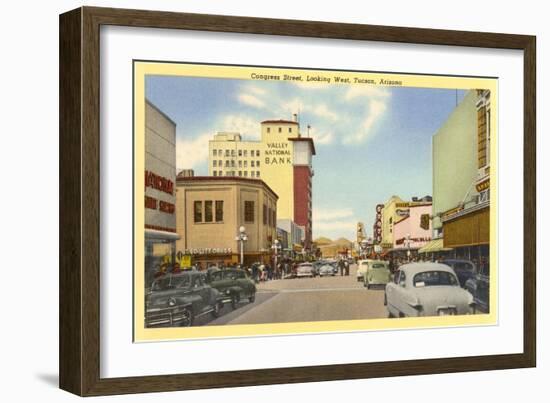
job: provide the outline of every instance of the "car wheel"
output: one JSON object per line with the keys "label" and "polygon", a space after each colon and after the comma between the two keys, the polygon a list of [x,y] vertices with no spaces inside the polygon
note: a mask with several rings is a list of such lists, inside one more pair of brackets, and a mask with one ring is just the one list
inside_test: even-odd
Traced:
{"label": "car wheel", "polygon": [[216,302],[211,313],[211,314],[214,318],[218,318],[220,315],[221,308],[222,304],[220,302]]}
{"label": "car wheel", "polygon": [[395,318],[395,316],[391,313],[392,312],[388,310],[388,318]]}
{"label": "car wheel", "polygon": [[194,314],[192,308],[190,307],[185,307],[182,313],[183,318],[180,322],[180,326],[185,327],[189,327],[193,325],[194,318]]}
{"label": "car wheel", "polygon": [[233,309],[236,309],[238,305],[239,301],[239,299],[238,295],[233,295],[231,299],[231,305]]}
{"label": "car wheel", "polygon": [[255,301],[255,294],[253,295],[250,297],[249,296],[249,301],[250,303],[254,303]]}

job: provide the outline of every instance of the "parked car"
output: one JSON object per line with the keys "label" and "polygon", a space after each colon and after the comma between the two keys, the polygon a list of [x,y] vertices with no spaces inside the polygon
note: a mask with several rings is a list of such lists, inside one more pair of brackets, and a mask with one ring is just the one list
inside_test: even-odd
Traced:
{"label": "parked car", "polygon": [[222,302],[219,291],[206,284],[206,274],[196,271],[186,271],[176,274],[167,274],[153,281],[145,301],[145,327],[164,326],[192,326],[195,318],[209,313],[215,317],[219,316]]}
{"label": "parked car", "polygon": [[363,276],[364,280],[364,285],[368,290],[373,286],[384,286],[391,281],[392,275],[387,261],[375,260],[369,260],[367,263],[367,267],[366,271]]}
{"label": "parked car", "polygon": [[209,272],[208,281],[210,286],[218,290],[222,296],[220,300],[224,303],[231,303],[232,307],[235,309],[240,301],[247,299],[251,303],[255,302],[256,288],[254,281],[251,279],[246,271],[242,269],[225,269],[223,270],[217,270]]}
{"label": "parked car", "polygon": [[323,263],[319,268],[319,274],[317,274],[321,277],[330,276],[334,276],[336,275],[335,266],[328,263]]}
{"label": "parked car", "polygon": [[303,277],[314,277],[314,272],[313,265],[310,263],[302,263],[297,267],[297,271],[296,275],[298,278]]}
{"label": "parked car", "polygon": [[465,287],[473,296],[476,307],[480,311],[488,313],[490,308],[489,299],[489,267],[485,265],[481,265],[476,271],[475,275],[471,278],[467,280]]}
{"label": "parked car", "polygon": [[367,270],[369,261],[372,261],[372,259],[362,259],[364,260],[359,260],[357,263],[356,277],[358,282],[364,282],[364,276]]}
{"label": "parked car", "polygon": [[475,313],[475,303],[472,294],[460,286],[457,276],[449,266],[440,263],[422,262],[420,263],[411,263],[400,266],[394,275],[394,279],[386,285],[384,302],[387,308],[389,317],[459,315]]}
{"label": "parked car", "polygon": [[460,286],[464,288],[466,283],[469,279],[474,277],[476,272],[476,267],[474,263],[468,260],[460,259],[446,259],[440,262],[445,264],[452,268],[457,276],[460,283]]}

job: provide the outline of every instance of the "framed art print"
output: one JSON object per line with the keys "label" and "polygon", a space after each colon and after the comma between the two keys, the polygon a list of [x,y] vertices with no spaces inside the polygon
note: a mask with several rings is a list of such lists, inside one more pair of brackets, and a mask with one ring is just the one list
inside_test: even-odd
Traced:
{"label": "framed art print", "polygon": [[60,302],[60,387],[82,396],[526,367],[535,366],[535,37],[526,36],[83,7],[60,16],[60,165],[61,169]]}

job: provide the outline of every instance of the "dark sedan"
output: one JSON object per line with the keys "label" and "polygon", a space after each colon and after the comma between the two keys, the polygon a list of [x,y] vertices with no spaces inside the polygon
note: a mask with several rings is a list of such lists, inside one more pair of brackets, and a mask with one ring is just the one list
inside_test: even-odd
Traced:
{"label": "dark sedan", "polygon": [[195,271],[187,271],[177,274],[167,274],[155,280],[152,284],[149,292],[146,296],[145,305],[146,309],[145,322],[146,327],[165,326],[192,326],[195,318],[209,313],[215,317],[219,316],[222,303],[219,291],[206,284],[206,276],[202,273]]}
{"label": "dark sedan", "polygon": [[208,281],[211,287],[215,288],[220,292],[222,303],[230,302],[233,308],[235,309],[240,301],[247,300],[252,303],[255,301],[256,287],[254,281],[250,278],[245,270],[239,269],[226,269],[222,270],[214,270],[209,272]]}

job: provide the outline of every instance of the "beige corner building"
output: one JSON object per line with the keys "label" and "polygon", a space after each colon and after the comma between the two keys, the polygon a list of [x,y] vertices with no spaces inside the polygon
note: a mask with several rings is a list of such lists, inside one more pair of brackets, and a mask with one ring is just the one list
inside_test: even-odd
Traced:
{"label": "beige corner building", "polygon": [[190,256],[194,264],[199,263],[204,267],[208,264],[227,264],[240,262],[240,242],[236,240],[238,229],[243,225],[247,238],[244,247],[244,263],[248,264],[259,261],[268,262],[272,253],[271,249],[276,238],[277,206],[278,195],[260,179],[226,176],[188,176],[178,175],[176,182],[176,229],[180,239],[175,243],[178,256]]}
{"label": "beige corner building", "polygon": [[[313,174],[312,157],[316,154],[313,139],[308,136],[303,136],[300,131],[300,126],[297,120],[266,120],[260,123],[260,140],[256,141],[244,140],[240,133],[228,132],[218,132],[209,143],[209,175],[215,177],[229,177],[261,179],[278,195],[277,214],[279,220],[287,220],[281,224],[292,222],[285,230],[290,231],[291,243],[303,245],[306,250],[310,250],[312,239],[312,180]],[[303,239],[296,239],[294,235],[298,233],[290,228],[294,226],[300,226]]]}

